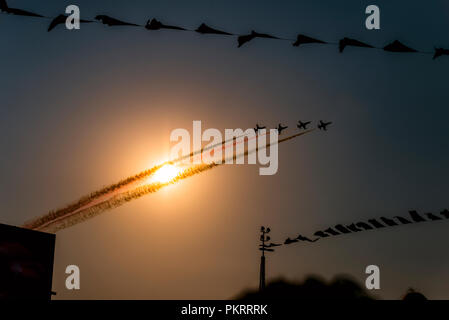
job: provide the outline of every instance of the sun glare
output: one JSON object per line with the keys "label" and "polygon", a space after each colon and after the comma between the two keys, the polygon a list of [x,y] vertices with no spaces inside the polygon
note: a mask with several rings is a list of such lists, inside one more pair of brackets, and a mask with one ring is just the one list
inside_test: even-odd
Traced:
{"label": "sun glare", "polygon": [[170,181],[176,177],[182,170],[179,168],[175,166],[170,164],[163,165],[160,169],[155,172],[151,180],[158,182],[165,183],[166,183]]}

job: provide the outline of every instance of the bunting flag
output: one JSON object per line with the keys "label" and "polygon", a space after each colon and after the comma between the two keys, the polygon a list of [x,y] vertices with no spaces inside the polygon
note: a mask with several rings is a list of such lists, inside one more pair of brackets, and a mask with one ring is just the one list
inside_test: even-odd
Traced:
{"label": "bunting flag", "polygon": [[157,19],[154,18],[150,21],[149,19],[145,27],[148,30],[156,30],[165,29],[180,30],[185,31],[186,29],[176,26],[166,25],[157,20]]}
{"label": "bunting flag", "polygon": [[280,38],[267,34],[255,32],[253,29],[250,34],[246,35],[242,35],[238,37],[238,47],[240,47],[244,45],[246,43],[256,38],[263,38],[274,39],[278,39]]}
{"label": "bunting flag", "polygon": [[106,15],[97,15],[95,18],[95,19],[108,26],[140,26],[140,25],[123,21],[110,17]]}
{"label": "bunting flag", "polygon": [[417,52],[417,50],[410,48],[401,43],[400,41],[396,40],[395,41],[387,45],[383,48],[383,50],[393,52]]}
{"label": "bunting flag", "polygon": [[416,223],[436,221],[440,221],[445,219],[449,219],[449,210],[445,209],[438,215],[433,213],[427,213],[423,214],[429,219],[427,220],[415,210],[409,211],[409,217],[405,218],[401,216],[396,216],[392,218],[381,217],[377,219],[370,219],[366,222],[362,222],[352,223],[348,225],[338,224],[333,227],[328,228],[324,230],[317,230],[313,235],[318,238],[311,239],[307,237],[300,235],[297,237],[292,239],[289,237],[284,241],[284,245],[287,245],[301,241],[302,242],[315,242],[321,239],[339,235],[355,233],[363,231],[378,229],[389,227],[394,227],[407,224]]}
{"label": "bunting flag", "polygon": [[219,30],[212,28],[208,26],[204,23],[202,23],[195,31],[201,34],[211,34],[222,35],[226,35],[230,36],[234,35],[234,34]]}
{"label": "bunting flag", "polygon": [[22,16],[33,17],[44,18],[44,16],[36,13],[20,9],[14,8],[9,7],[6,1],[7,0],[0,0],[0,10],[5,13],[9,14]]}
{"label": "bunting flag", "polygon": [[373,46],[357,40],[345,37],[339,41],[339,50],[341,54],[344,50],[346,46],[364,47],[367,48],[374,48]]}
{"label": "bunting flag", "polygon": [[323,44],[327,44],[327,42],[317,39],[306,36],[302,34],[298,34],[296,41],[292,44],[293,46],[298,47],[302,44],[310,44],[314,43]]}
{"label": "bunting flag", "polygon": [[434,50],[434,54],[433,59],[435,59],[443,55],[449,55],[449,49],[439,48],[435,48]]}
{"label": "bunting flag", "polygon": [[[412,48],[404,44],[397,39],[383,47],[378,47],[359,40],[346,37],[340,39],[337,43],[326,41],[308,36],[303,34],[298,34],[296,39],[292,39],[279,37],[266,33],[260,33],[253,30],[248,34],[237,34],[213,28],[204,23],[195,29],[189,29],[181,26],[165,24],[155,18],[148,20],[145,25],[124,21],[105,15],[97,15],[94,19],[90,20],[81,19],[79,23],[87,23],[96,22],[115,27],[125,26],[142,27],[148,30],[152,31],[165,29],[179,31],[191,31],[203,34],[209,34],[225,36],[237,36],[238,49],[257,38],[280,40],[291,40],[294,47],[300,47],[307,44],[332,45],[338,44],[339,52],[343,53],[347,47],[356,47],[381,49],[387,52],[402,53],[411,53],[432,54],[434,60],[442,56],[449,56],[449,49],[441,47],[435,47],[433,52],[423,51]],[[68,16],[63,14],[50,18],[40,14],[25,10],[9,7],[6,0],[0,0],[0,13],[35,18],[52,19],[46,31],[51,31],[59,25],[64,24]]]}

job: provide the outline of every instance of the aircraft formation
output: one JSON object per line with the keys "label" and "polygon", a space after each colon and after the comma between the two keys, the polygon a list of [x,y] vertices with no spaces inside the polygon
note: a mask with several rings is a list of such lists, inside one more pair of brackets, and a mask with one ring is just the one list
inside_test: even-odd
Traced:
{"label": "aircraft formation", "polygon": [[[313,122],[309,121],[304,121],[298,120],[296,127],[300,130],[308,130],[309,128],[308,126]],[[331,122],[326,122],[322,120],[320,120],[317,126],[318,129],[323,131],[327,131],[327,127],[333,123]],[[282,132],[288,128],[288,126],[283,126],[280,122],[276,128],[275,128],[278,132],[279,136]],[[259,130],[266,129],[266,126],[260,126],[257,122],[255,128],[253,128],[256,134],[258,134]]]}
{"label": "aircraft formation", "polygon": [[[211,27],[203,23],[196,29],[190,29],[175,25],[166,24],[154,18],[147,21],[146,24],[142,24],[124,21],[107,15],[96,15],[94,19],[89,20],[81,19],[79,23],[101,23],[109,27],[142,27],[150,31],[168,30],[194,32],[203,34],[226,36],[233,36],[237,37],[237,47],[239,48],[256,39],[267,39],[274,40],[291,41],[294,47],[301,47],[305,45],[337,45],[340,53],[343,53],[347,47],[358,47],[370,49],[381,49],[387,52],[402,53],[412,53],[429,54],[433,55],[433,60],[443,56],[449,56],[449,49],[435,46],[433,52],[417,50],[408,46],[397,40],[395,40],[382,47],[378,47],[352,38],[345,37],[336,42],[329,42],[302,34],[298,34],[295,39],[279,37],[274,35],[253,30],[249,33],[245,34],[238,34],[229,32]],[[60,25],[64,25],[68,15],[64,14],[60,14],[55,17],[50,17],[37,13],[21,9],[10,7],[6,0],[0,0],[0,13],[36,18],[52,19],[47,29],[48,33]]]}

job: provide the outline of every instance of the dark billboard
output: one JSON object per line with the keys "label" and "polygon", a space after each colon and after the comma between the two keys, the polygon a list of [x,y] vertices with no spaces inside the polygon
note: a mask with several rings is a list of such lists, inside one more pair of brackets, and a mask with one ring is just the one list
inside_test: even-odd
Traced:
{"label": "dark billboard", "polygon": [[0,224],[0,299],[27,299],[50,300],[52,283],[53,263],[55,243],[55,235],[21,228],[17,227]]}

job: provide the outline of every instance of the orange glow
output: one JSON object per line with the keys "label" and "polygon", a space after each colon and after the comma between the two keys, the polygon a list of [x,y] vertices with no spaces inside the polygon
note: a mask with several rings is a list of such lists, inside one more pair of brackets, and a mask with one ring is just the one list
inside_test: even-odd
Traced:
{"label": "orange glow", "polygon": [[151,178],[152,182],[158,182],[165,183],[169,182],[175,178],[178,174],[182,172],[182,169],[174,165],[170,164],[167,164],[163,166],[158,170],[157,170]]}

